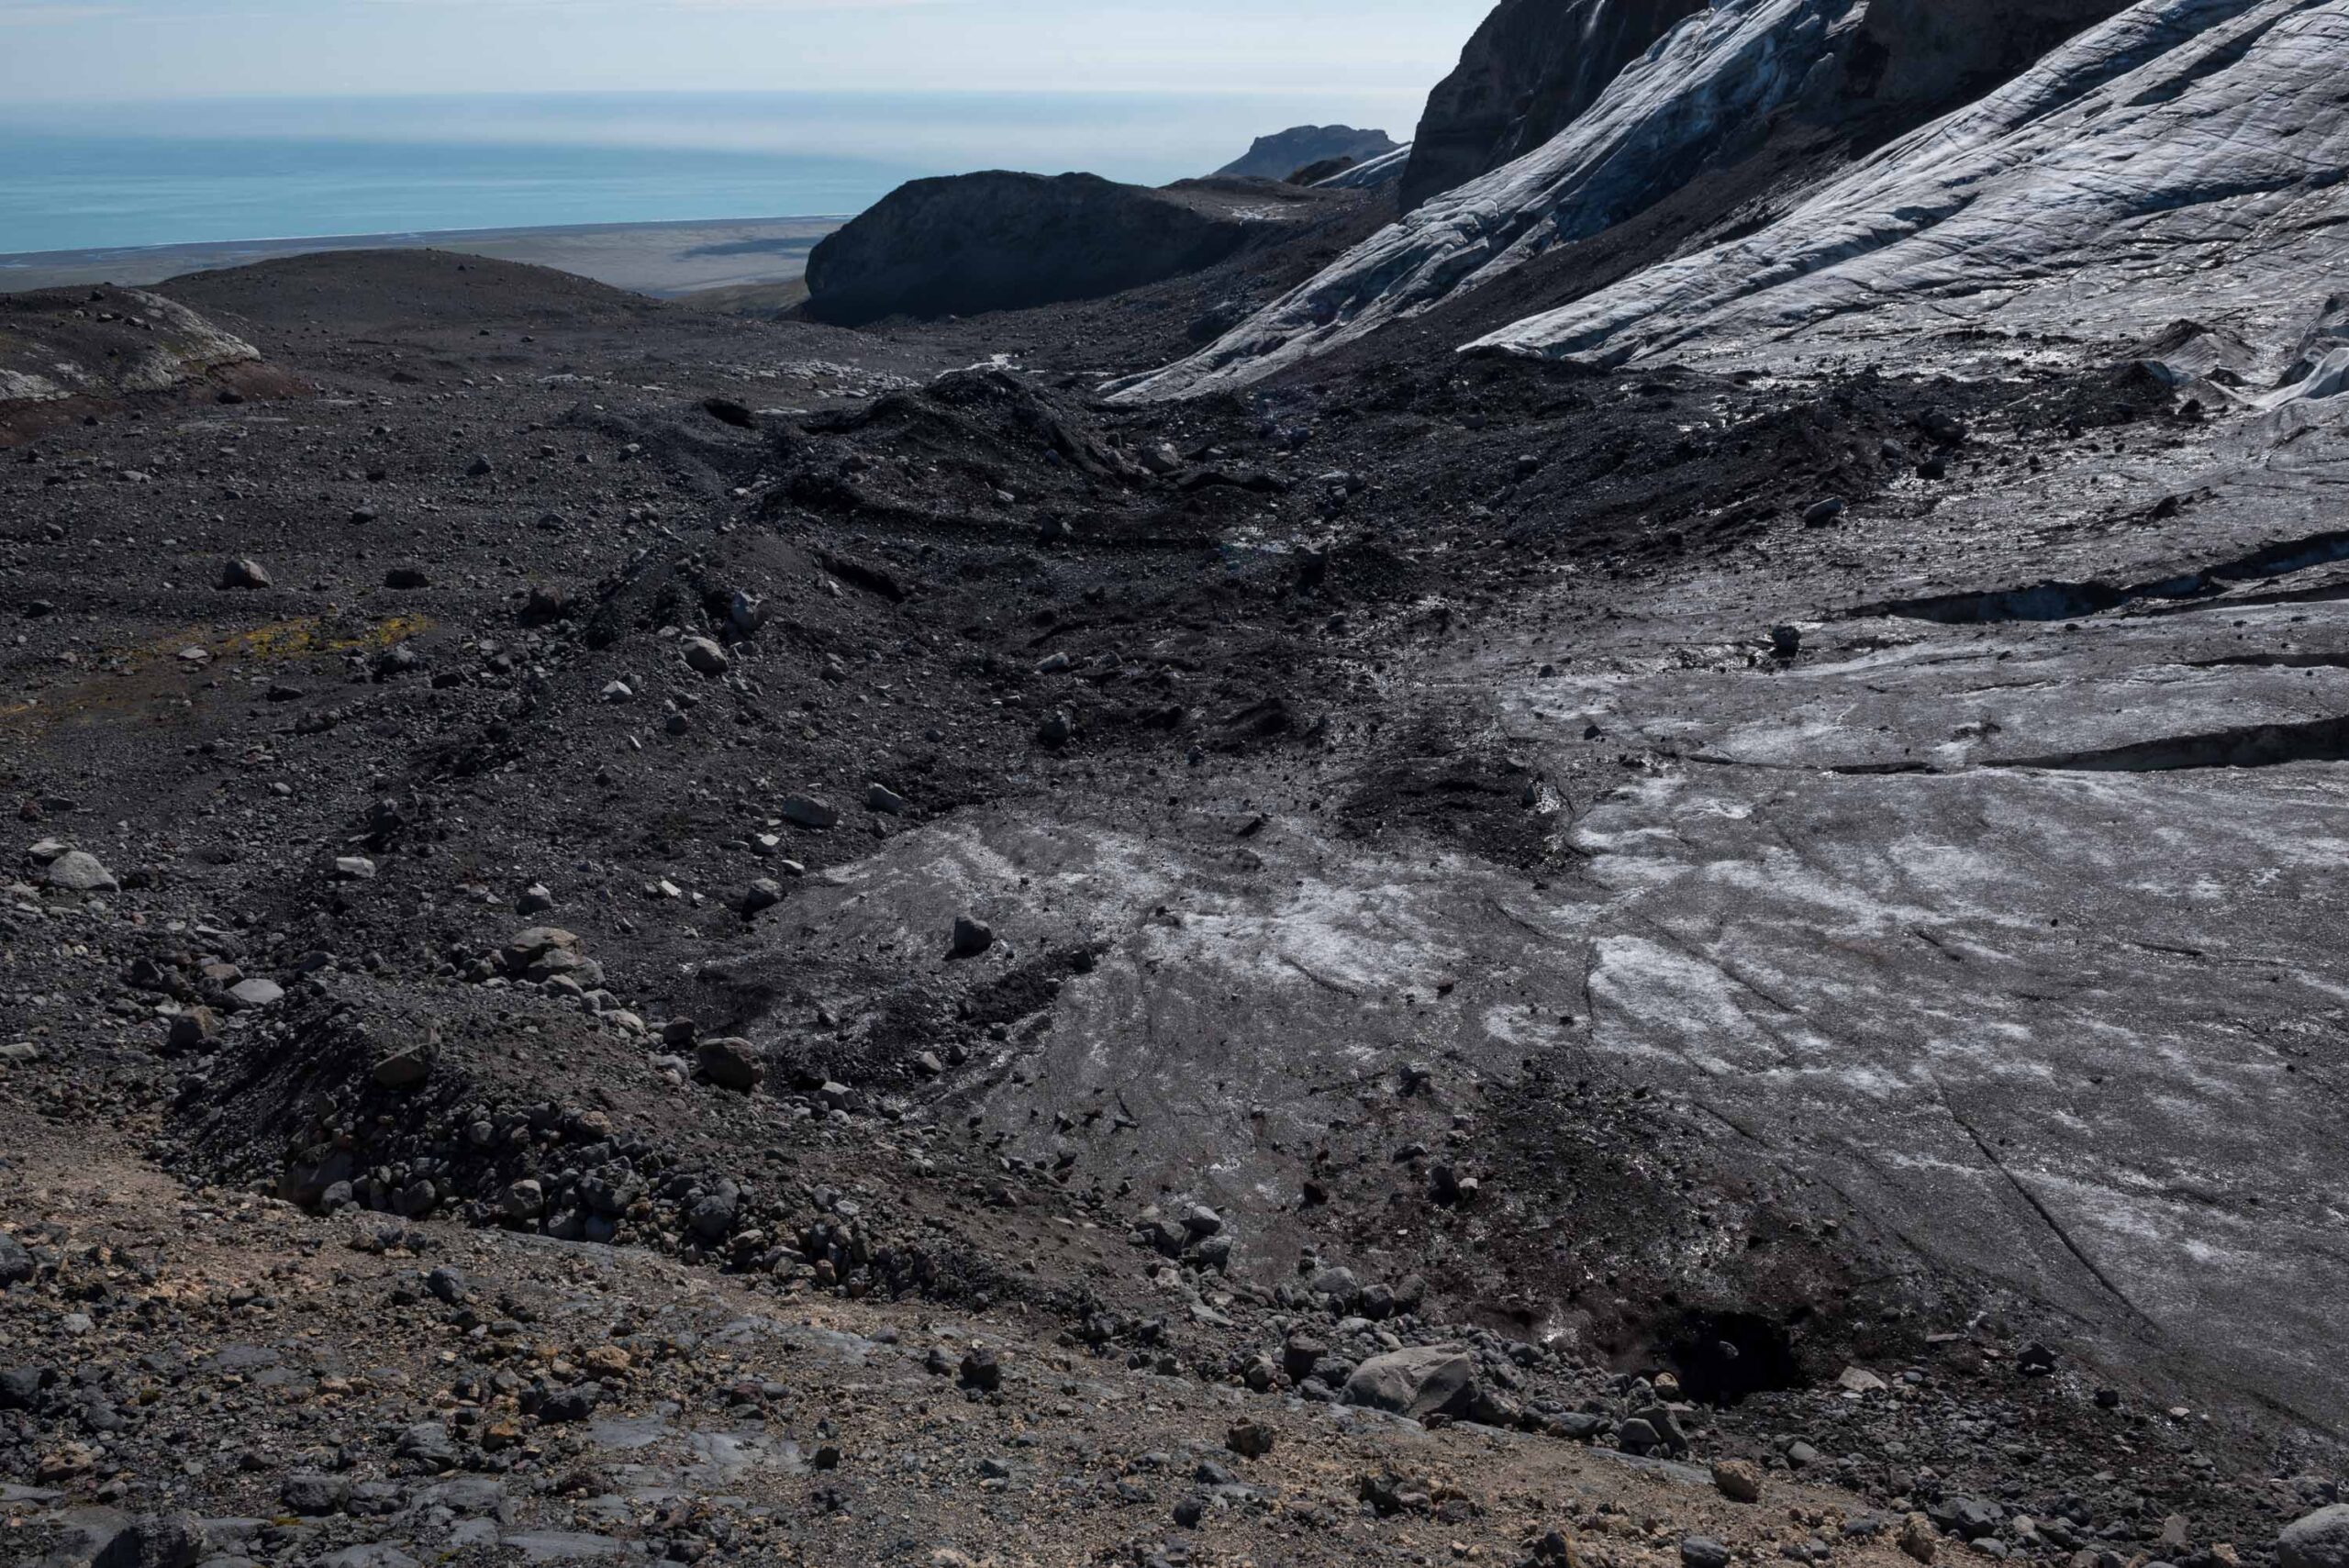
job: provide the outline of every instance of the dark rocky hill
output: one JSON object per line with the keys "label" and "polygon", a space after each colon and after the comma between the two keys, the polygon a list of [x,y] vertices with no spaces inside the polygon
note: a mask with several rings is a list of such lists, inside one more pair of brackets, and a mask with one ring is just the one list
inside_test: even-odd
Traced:
{"label": "dark rocky hill", "polygon": [[1209,267],[1251,246],[1272,243],[1343,206],[1347,198],[1262,181],[1211,179],[1154,188],[1118,183],[1089,174],[1042,175],[990,172],[908,183],[819,243],[808,258],[808,314],[816,319],[852,324],[887,316],[931,317],[1018,308],[1103,295]]}
{"label": "dark rocky hill", "polygon": [[1314,126],[1307,125],[1256,138],[1247,153],[1215,172],[1220,175],[1282,179],[1311,164],[1337,158],[1362,163],[1396,150],[1398,146],[1383,130],[1357,128],[1342,125]]}

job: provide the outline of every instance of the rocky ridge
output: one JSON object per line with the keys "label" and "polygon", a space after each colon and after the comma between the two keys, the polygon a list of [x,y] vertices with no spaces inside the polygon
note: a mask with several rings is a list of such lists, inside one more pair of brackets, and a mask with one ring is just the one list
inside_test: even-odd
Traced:
{"label": "rocky ridge", "polygon": [[1384,131],[1340,125],[1295,127],[1255,139],[1247,153],[1214,172],[1219,175],[1281,180],[1310,165],[1334,160],[1364,164],[1401,150]]}

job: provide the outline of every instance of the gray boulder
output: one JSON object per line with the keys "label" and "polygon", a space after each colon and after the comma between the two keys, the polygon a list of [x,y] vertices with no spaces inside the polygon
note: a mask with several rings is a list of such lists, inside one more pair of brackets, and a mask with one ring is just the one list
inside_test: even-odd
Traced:
{"label": "gray boulder", "polygon": [[12,1236],[0,1231],[0,1289],[30,1279],[35,1271],[34,1262],[28,1251]]}
{"label": "gray boulder", "polygon": [[2334,1504],[2302,1517],[2280,1531],[2277,1551],[2279,1568],[2349,1568],[2349,1504]]}
{"label": "gray boulder", "polygon": [[747,1040],[730,1037],[703,1040],[696,1048],[696,1065],[708,1082],[722,1087],[747,1094],[756,1087],[763,1075],[763,1065],[756,1047]]}
{"label": "gray boulder", "polygon": [[1374,1357],[1360,1363],[1347,1380],[1343,1392],[1346,1402],[1416,1418],[1451,1413],[1467,1404],[1475,1370],[1473,1358],[1454,1346],[1412,1347]]}
{"label": "gray boulder", "polygon": [[46,876],[49,884],[67,891],[84,892],[117,889],[119,885],[117,878],[96,857],[84,851],[73,850],[60,855],[48,865]]}

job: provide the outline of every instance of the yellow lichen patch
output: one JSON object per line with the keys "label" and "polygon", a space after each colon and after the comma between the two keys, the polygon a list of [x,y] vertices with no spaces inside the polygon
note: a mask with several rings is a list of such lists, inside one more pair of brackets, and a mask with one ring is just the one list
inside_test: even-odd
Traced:
{"label": "yellow lichen patch", "polygon": [[289,618],[208,641],[164,639],[150,647],[150,656],[176,653],[187,646],[205,646],[217,657],[285,658],[314,654],[379,651],[429,628],[429,617],[415,614],[399,614],[362,626],[315,617]]}
{"label": "yellow lichen patch", "polygon": [[[89,673],[72,685],[0,707],[0,724],[39,728],[75,718],[139,712],[161,702],[184,707],[188,697],[184,677],[198,675],[228,661],[245,666],[311,657],[378,651],[430,628],[428,617],[405,612],[373,621],[302,616],[232,632],[190,630],[160,637],[134,647],[87,656],[83,662]],[[201,649],[211,658],[195,662],[180,657],[189,649]]]}

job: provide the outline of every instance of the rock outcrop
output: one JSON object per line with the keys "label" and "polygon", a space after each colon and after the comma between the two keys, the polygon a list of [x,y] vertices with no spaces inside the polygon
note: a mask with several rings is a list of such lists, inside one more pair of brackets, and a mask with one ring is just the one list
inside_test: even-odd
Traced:
{"label": "rock outcrop", "polygon": [[2124,9],[2124,0],[1871,0],[1862,22],[1862,37],[1854,55],[1849,89],[1854,97],[1885,105],[1918,104],[1942,107],[1987,92],[2076,35]]}
{"label": "rock outcrop", "polygon": [[2126,338],[2137,324],[2188,317],[2251,345],[2250,381],[2309,383],[2325,357],[2309,345],[2338,272],[2338,226],[2349,220],[2349,117],[2310,113],[2349,57],[2349,4],[2307,5],[2304,0],[2148,0],[2062,48],[1981,101],[1886,148],[1755,235],[1650,270],[1597,295],[1493,332],[1475,347],[1586,361],[1849,354],[1968,326]]}
{"label": "rock outcrop", "polygon": [[1592,106],[1618,74],[1680,21],[1706,8],[1700,0],[1502,0],[1466,43],[1455,69],[1432,90],[1422,116],[1401,181],[1400,200],[1406,211],[1539,148]]}
{"label": "rock outcrop", "polygon": [[1397,151],[1398,145],[1382,129],[1358,128],[1343,125],[1308,126],[1295,127],[1256,139],[1246,154],[1215,172],[1219,176],[1257,177],[1281,180],[1312,164],[1341,157],[1360,163]]}
{"label": "rock outcrop", "polygon": [[987,172],[908,183],[818,244],[808,258],[808,313],[818,320],[853,325],[894,315],[926,317],[1018,308],[1107,295],[1208,267],[1253,242],[1290,232],[1341,199],[1326,194],[1250,180],[1186,181],[1161,188],[1122,184],[1081,172],[1058,175]]}
{"label": "rock outcrop", "polygon": [[229,368],[259,361],[259,350],[182,305],[146,291],[102,287],[0,294],[0,440],[7,440],[9,429],[46,408],[61,409],[83,400],[113,404],[129,396],[173,392]]}

